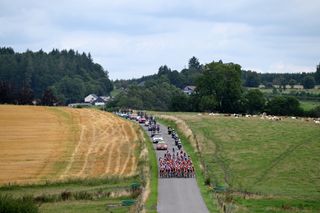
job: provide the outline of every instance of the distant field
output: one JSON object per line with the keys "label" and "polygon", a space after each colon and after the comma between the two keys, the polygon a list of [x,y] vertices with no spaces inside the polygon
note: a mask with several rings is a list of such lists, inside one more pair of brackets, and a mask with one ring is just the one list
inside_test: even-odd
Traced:
{"label": "distant field", "polygon": [[[320,94],[320,89],[296,89],[286,88],[286,90],[282,90],[282,92],[288,94],[292,92],[296,93],[297,92],[302,92],[302,91],[307,93],[316,94]],[[262,92],[267,93],[272,93],[273,89],[271,88],[272,89],[263,88],[259,88]],[[250,89],[258,89],[256,88],[247,88]],[[279,90],[278,88],[277,90]]]}
{"label": "distant field", "polygon": [[11,183],[31,183],[47,180],[59,180],[73,178],[95,177],[118,176],[132,176],[136,174],[137,160],[135,155],[138,137],[137,132],[132,124],[117,117],[112,114],[90,109],[54,108],[45,107],[23,106],[0,105],[0,184]]}
{"label": "distant field", "polygon": [[316,212],[320,211],[320,143],[320,126],[311,122],[288,119],[278,122],[253,118],[237,118],[218,116],[199,115],[194,113],[177,113],[173,115],[188,125],[199,142],[202,158],[206,166],[207,173],[213,186],[224,186],[232,192],[225,195],[225,201],[229,207],[237,212]]}
{"label": "distant field", "polygon": [[320,100],[319,102],[315,101],[300,101],[301,105],[302,108],[307,111],[312,109],[318,106],[320,106]]}

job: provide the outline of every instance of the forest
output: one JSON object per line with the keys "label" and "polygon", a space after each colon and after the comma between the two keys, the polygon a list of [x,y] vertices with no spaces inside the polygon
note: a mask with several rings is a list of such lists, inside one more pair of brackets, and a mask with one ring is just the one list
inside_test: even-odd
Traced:
{"label": "forest", "polygon": [[[196,57],[189,58],[188,67],[180,71],[172,70],[166,65],[160,66],[156,74],[135,79],[111,81],[108,76],[108,71],[104,70],[102,66],[94,62],[90,54],[82,53],[72,50],[62,50],[54,49],[48,53],[41,50],[36,52],[28,51],[19,54],[11,48],[3,47],[0,51],[0,103],[15,104],[66,105],[70,103],[83,102],[83,98],[90,93],[94,93],[98,95],[108,95],[112,92],[117,91],[105,108],[109,110],[125,108],[166,111],[199,111],[233,113],[258,113],[265,112],[277,115],[297,115],[320,116],[320,107],[306,111],[301,108],[299,100],[305,98],[320,99],[320,95],[303,92],[295,94],[286,94],[275,92],[267,95],[257,88],[260,84],[267,88],[274,88],[277,84],[279,90],[285,90],[287,86],[301,84],[306,88],[311,88],[320,83],[320,64],[315,68],[315,72],[305,73],[259,73],[252,71],[243,70],[239,64],[225,63],[221,60],[202,65]],[[189,85],[195,86],[195,91],[190,95],[185,94],[182,89]]]}
{"label": "forest", "polygon": [[43,102],[42,105],[50,105],[50,102],[55,102],[60,105],[64,105],[69,103],[82,101],[85,96],[91,93],[95,93],[98,95],[107,95],[113,90],[113,85],[108,76],[108,72],[100,65],[94,62],[90,54],[82,53],[81,54],[73,50],[60,50],[54,49],[48,53],[41,50],[36,52],[28,51],[21,53],[17,53],[11,48],[4,47],[0,49],[0,103],[31,104],[34,100],[38,103]]}

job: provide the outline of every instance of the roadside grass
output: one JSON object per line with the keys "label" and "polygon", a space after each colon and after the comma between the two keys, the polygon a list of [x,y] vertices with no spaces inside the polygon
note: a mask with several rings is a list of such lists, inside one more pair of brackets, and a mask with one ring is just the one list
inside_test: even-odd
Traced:
{"label": "roadside grass", "polygon": [[158,191],[158,172],[157,159],[155,151],[153,147],[153,145],[149,137],[145,131],[143,129],[145,141],[148,151],[149,157],[148,162],[149,160],[150,176],[150,190],[151,190],[148,198],[145,204],[146,210],[148,212],[157,212]]}
{"label": "roadside grass", "polygon": [[180,138],[183,145],[183,147],[191,158],[195,167],[195,174],[198,185],[202,196],[207,207],[210,212],[217,212],[218,208],[216,203],[214,199],[214,194],[212,193],[212,189],[206,183],[206,178],[200,163],[201,159],[199,155],[199,153],[196,153],[189,141],[177,126],[175,122],[167,119],[159,118],[158,117],[159,122],[167,126],[173,127],[177,132]]}
{"label": "roadside grass", "polygon": [[224,198],[224,204],[229,204],[240,212],[286,212],[290,211],[309,212],[316,212],[320,211],[319,201],[320,197],[320,182],[319,178],[320,170],[318,166],[320,161],[320,128],[314,124],[297,120],[288,119],[278,122],[253,118],[233,118],[220,116],[216,117],[186,113],[176,113],[175,116],[185,121],[196,136],[202,148],[201,156],[206,168],[212,186],[223,186],[228,189],[228,193],[220,193]]}
{"label": "roadside grass", "polygon": [[[136,200],[140,193],[132,188],[132,184],[137,182],[141,179],[137,176],[128,178],[116,177],[85,179],[78,179],[59,182],[54,182],[45,184],[17,185],[4,186],[0,187],[0,193],[1,197],[9,196],[17,200],[24,200],[26,197],[38,206],[40,212],[88,212],[105,211],[109,209],[113,212],[128,212],[132,207],[122,205],[123,200]],[[112,204],[113,207],[108,207],[108,204]]]}
{"label": "roadside grass", "polygon": [[[144,129],[138,124],[134,122],[133,122],[137,129],[143,133],[143,139],[141,139],[140,143],[145,143],[140,145],[139,151],[141,152],[144,146],[147,148],[148,154],[147,158],[146,160],[140,159],[139,164],[141,176],[144,176],[144,172],[142,171],[144,166],[148,166],[149,168],[148,174],[150,182],[150,183],[149,187],[150,191],[146,200],[144,204],[146,212],[151,213],[155,213],[157,212],[158,192],[158,169],[156,153],[153,147],[153,145],[149,137]],[[142,181],[145,185],[146,183],[145,177],[142,177]],[[140,153],[136,153],[137,157],[141,154]]]}

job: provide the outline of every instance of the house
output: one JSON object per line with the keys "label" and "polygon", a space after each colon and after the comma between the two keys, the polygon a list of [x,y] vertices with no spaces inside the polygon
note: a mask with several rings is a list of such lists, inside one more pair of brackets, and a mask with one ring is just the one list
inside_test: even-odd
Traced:
{"label": "house", "polygon": [[[296,89],[302,89],[300,90],[304,89],[303,85],[294,85],[293,88]],[[287,87],[290,88],[292,87]]]}
{"label": "house", "polygon": [[194,86],[186,86],[183,90],[184,93],[188,95],[190,95],[195,91],[196,87]]}
{"label": "house", "polygon": [[84,102],[87,103],[92,103],[99,98],[98,97],[98,96],[94,94],[90,94],[84,98]]}
{"label": "house", "polygon": [[110,96],[101,96],[99,97],[105,101],[103,102],[106,102],[110,101]]}
{"label": "house", "polygon": [[104,106],[106,104],[105,100],[100,97],[99,97],[91,103],[94,105],[97,106]]}

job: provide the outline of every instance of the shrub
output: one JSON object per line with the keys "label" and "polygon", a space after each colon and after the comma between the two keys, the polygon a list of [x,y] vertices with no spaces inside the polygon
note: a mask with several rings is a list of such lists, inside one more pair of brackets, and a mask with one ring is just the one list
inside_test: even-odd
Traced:
{"label": "shrub", "polygon": [[38,212],[38,208],[36,204],[33,202],[33,198],[30,196],[26,196],[22,198],[13,198],[12,196],[8,195],[0,195],[0,212],[3,213],[36,213]]}
{"label": "shrub", "polygon": [[61,198],[63,201],[68,200],[70,199],[72,194],[70,193],[72,192],[66,191],[65,191],[61,193]]}

